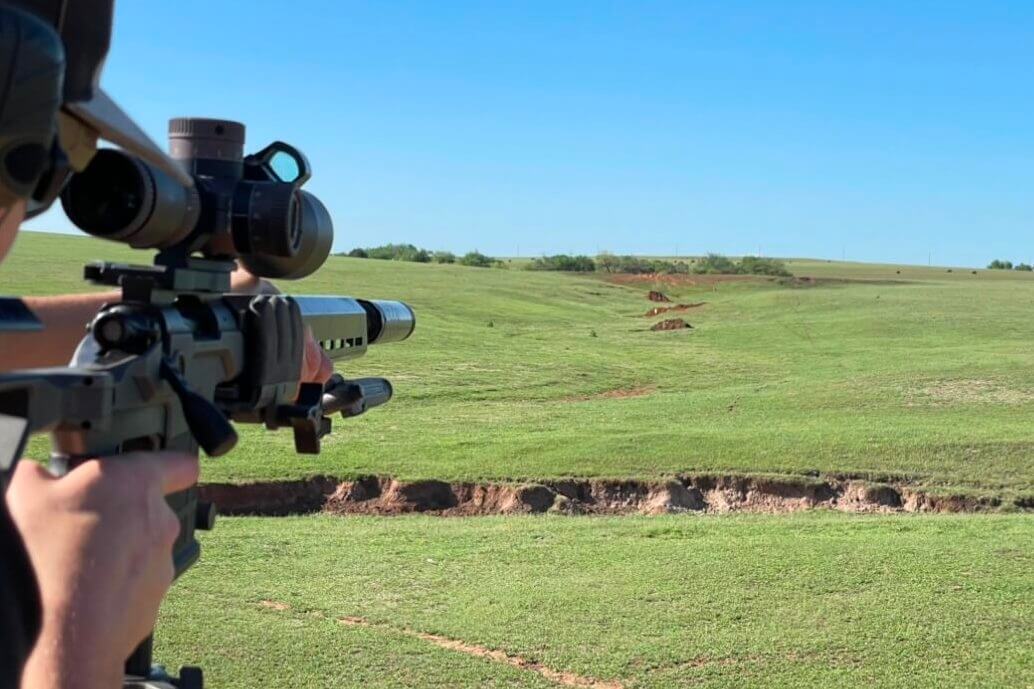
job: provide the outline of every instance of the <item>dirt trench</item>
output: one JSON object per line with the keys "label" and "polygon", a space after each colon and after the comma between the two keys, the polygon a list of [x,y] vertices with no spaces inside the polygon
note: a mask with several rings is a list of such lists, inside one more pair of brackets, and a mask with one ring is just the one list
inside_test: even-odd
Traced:
{"label": "dirt trench", "polygon": [[876,483],[854,478],[762,477],[695,475],[656,481],[596,479],[569,479],[520,484],[487,482],[399,481],[391,478],[370,476],[349,482],[323,476],[302,480],[244,484],[202,484],[201,499],[214,502],[222,514],[273,516],[322,512],[333,514],[393,515],[423,513],[445,516],[469,516],[503,514],[597,514],[606,515],[692,513],[715,514],[735,512],[786,513],[812,509],[828,509],[847,512],[991,512],[1005,509],[1032,510],[1034,503],[1028,495],[1009,500],[991,496],[933,493],[909,484]]}

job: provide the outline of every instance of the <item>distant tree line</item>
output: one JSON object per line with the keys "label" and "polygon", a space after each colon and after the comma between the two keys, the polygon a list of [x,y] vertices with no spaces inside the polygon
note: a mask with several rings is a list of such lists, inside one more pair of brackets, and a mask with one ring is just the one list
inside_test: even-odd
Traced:
{"label": "distant tree line", "polygon": [[1029,272],[1034,271],[1034,266],[1026,263],[1019,263],[1015,265],[1010,261],[995,259],[988,264],[988,269],[997,270],[1012,270]]}
{"label": "distant tree line", "polygon": [[[627,274],[738,274],[788,277],[792,275],[781,260],[749,256],[736,260],[717,254],[709,254],[701,258],[668,260],[613,254],[604,252],[594,258],[589,256],[560,254],[535,258],[525,267],[530,270],[574,272],[597,272]],[[350,257],[423,263],[456,264],[477,267],[503,266],[502,261],[474,250],[458,257],[449,251],[432,251],[409,244],[389,244],[379,246],[353,249],[345,254]]]}
{"label": "distant tree line", "polygon": [[760,275],[782,277],[793,277],[791,273],[783,262],[776,259],[753,256],[744,256],[738,262],[717,254],[709,254],[697,262],[693,269],[695,273]]}
{"label": "distant tree line", "polygon": [[575,272],[593,272],[597,269],[596,264],[592,258],[583,255],[571,256],[562,254],[551,256],[545,256],[538,258],[534,258],[527,267],[530,270],[556,271]]}
{"label": "distant tree line", "polygon": [[533,270],[584,272],[597,272],[631,274],[663,273],[668,274],[744,274],[788,277],[792,275],[787,269],[784,263],[775,259],[747,256],[738,261],[714,253],[698,259],[678,260],[674,261],[603,253],[594,258],[582,255],[571,256],[563,254],[534,258],[526,268]]}
{"label": "distant tree line", "polygon": [[458,263],[465,266],[482,267],[489,267],[502,263],[497,259],[487,256],[477,251],[471,251],[459,257],[449,251],[431,251],[417,247],[411,244],[388,244],[380,246],[365,248],[355,248],[343,255],[356,258],[365,258],[383,260],[392,260],[425,263],[453,264]]}
{"label": "distant tree line", "polygon": [[682,261],[669,261],[631,256],[621,256],[606,253],[598,255],[595,259],[584,255],[569,256],[562,254],[535,258],[525,267],[530,270],[581,272],[596,272],[634,274],[659,273],[689,273],[689,265]]}
{"label": "distant tree line", "polygon": [[689,273],[689,265],[683,260],[670,261],[625,255],[616,255],[608,253],[602,253],[596,259],[597,267],[600,272],[613,273],[638,274],[655,273],[684,274]]}

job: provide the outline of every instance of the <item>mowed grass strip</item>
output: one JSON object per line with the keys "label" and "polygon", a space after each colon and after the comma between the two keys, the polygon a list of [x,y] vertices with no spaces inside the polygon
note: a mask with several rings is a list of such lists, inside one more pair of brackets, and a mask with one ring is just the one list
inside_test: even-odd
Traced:
{"label": "mowed grass strip", "polygon": [[[248,687],[260,679],[268,686],[345,687],[553,686],[535,672],[445,648],[413,636],[422,633],[519,656],[555,671],[636,688],[877,686],[886,687],[1029,687],[1034,678],[1034,524],[1024,516],[944,516],[880,517],[813,513],[790,516],[570,518],[528,517],[463,519],[407,518],[228,518],[204,538],[205,557],[171,591],[157,629],[157,657],[168,664],[199,662],[217,686]],[[362,626],[337,622],[344,618],[364,620]]]}
{"label": "mowed grass strip", "polygon": [[[449,480],[533,480],[568,476],[652,478],[685,472],[783,473],[790,474],[839,473],[906,479],[947,490],[1026,494],[1034,489],[1034,318],[1034,276],[1028,274],[798,261],[790,264],[797,274],[822,277],[809,287],[762,281],[617,286],[597,277],[334,258],[312,279],[280,285],[293,292],[405,299],[418,314],[417,332],[408,342],[376,348],[344,372],[391,377],[398,393],[390,406],[336,426],[320,457],[295,456],[290,435],[245,427],[237,452],[204,465],[205,480],[252,481],[329,474],[345,478],[366,474]],[[147,260],[146,253],[86,238],[25,233],[0,273],[0,292],[49,293],[86,289],[78,279],[81,262],[95,258]],[[658,286],[676,302],[708,302],[682,314],[694,330],[652,333],[646,290]]]}

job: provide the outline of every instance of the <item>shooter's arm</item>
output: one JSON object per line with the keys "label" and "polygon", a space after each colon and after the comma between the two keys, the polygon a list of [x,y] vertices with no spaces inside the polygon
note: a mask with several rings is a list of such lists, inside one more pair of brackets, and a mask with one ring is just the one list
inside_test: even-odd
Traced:
{"label": "shooter's arm", "polygon": [[92,319],[105,303],[118,301],[118,292],[107,291],[102,293],[78,294],[41,297],[27,297],[22,299],[44,327],[42,331],[17,332],[7,332],[0,334],[0,372],[9,372],[13,370],[66,365],[85,333],[85,325]]}
{"label": "shooter's arm", "polygon": [[[0,372],[8,372],[13,370],[66,365],[85,333],[85,327],[106,303],[113,303],[119,300],[119,293],[114,290],[94,293],[23,298],[23,300],[43,326],[43,331],[23,332],[11,332],[0,334]],[[309,334],[303,362],[302,382],[324,382],[333,371],[332,365]],[[252,294],[275,294],[279,291],[271,284],[254,276],[244,269],[238,268],[231,276],[231,285],[234,292]]]}

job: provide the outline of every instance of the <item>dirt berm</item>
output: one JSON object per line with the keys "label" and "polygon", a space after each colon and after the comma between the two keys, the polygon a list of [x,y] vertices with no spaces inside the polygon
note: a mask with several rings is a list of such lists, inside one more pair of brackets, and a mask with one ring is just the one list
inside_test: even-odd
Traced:
{"label": "dirt berm", "polygon": [[1007,500],[993,496],[932,493],[908,484],[875,483],[855,478],[760,477],[695,475],[658,481],[574,479],[519,484],[505,483],[450,483],[433,480],[407,482],[373,476],[347,482],[324,476],[301,480],[245,484],[202,484],[201,499],[215,502],[222,514],[278,515],[321,512],[336,514],[394,515],[420,512],[448,516],[536,513],[585,514],[656,514],[686,512],[709,513],[746,512],[779,513],[821,508],[852,512],[976,512],[1034,508],[1030,495]]}

